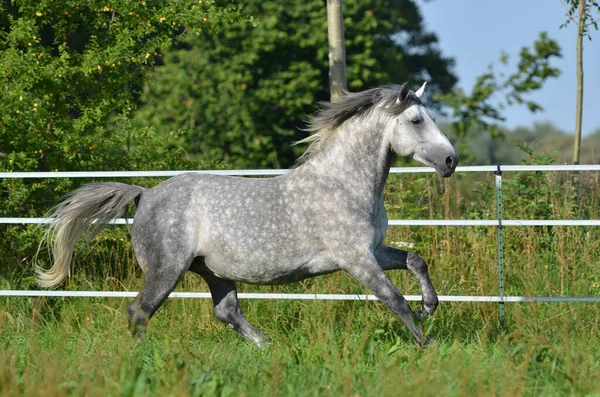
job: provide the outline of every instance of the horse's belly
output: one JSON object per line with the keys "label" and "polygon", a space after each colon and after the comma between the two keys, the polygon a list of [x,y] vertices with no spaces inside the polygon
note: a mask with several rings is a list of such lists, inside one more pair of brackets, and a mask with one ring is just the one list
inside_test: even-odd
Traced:
{"label": "horse's belly", "polygon": [[309,258],[293,258],[282,256],[275,256],[271,258],[258,261],[246,258],[208,257],[205,258],[206,266],[216,275],[221,278],[250,283],[261,284],[283,284],[337,271],[339,268],[336,263],[331,260],[323,254],[317,254]]}

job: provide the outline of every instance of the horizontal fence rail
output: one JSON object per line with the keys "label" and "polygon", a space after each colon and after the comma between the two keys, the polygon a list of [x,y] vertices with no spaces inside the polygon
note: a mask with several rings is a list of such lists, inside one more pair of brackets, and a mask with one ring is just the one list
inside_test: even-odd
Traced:
{"label": "horizontal fence rail", "polygon": [[[576,297],[570,296],[550,297],[528,296],[474,296],[438,295],[439,301],[456,302],[490,302],[494,303],[503,302],[600,302],[600,297]],[[374,295],[360,294],[333,294],[267,293],[237,293],[239,299],[289,300],[325,300],[348,301],[379,301]],[[88,297],[111,298],[135,298],[139,292],[131,291],[44,291],[14,290],[0,290],[0,296],[15,297]],[[207,299],[211,298],[211,294],[207,292],[172,292],[168,298],[184,298]],[[422,301],[422,295],[403,295],[409,301]]]}
{"label": "horizontal fence rail", "polygon": [[[290,171],[289,169],[250,169],[248,170],[185,170],[163,171],[82,171],[34,172],[0,172],[0,179],[7,178],[20,179],[43,178],[110,178],[133,177],[170,177],[189,172],[204,174],[210,174],[232,176],[267,176],[282,175]],[[600,164],[596,165],[510,165],[502,166],[502,171],[511,172],[531,172],[540,171],[544,172],[559,171],[600,171]],[[431,173],[435,172],[431,167],[392,167],[389,173]],[[493,172],[497,171],[497,166],[463,166],[456,168],[456,172]]]}
{"label": "horizontal fence rail", "polygon": [[[535,219],[531,220],[523,219],[503,219],[501,222],[495,219],[477,219],[473,220],[465,219],[391,219],[387,222],[389,226],[497,226],[501,224],[504,226],[600,226],[600,219],[574,220],[553,220]],[[9,224],[41,224],[52,223],[52,218],[0,218],[0,224],[4,223]],[[131,225],[134,219],[126,219],[123,218],[108,222],[113,225]]]}
{"label": "horizontal fence rail", "polygon": [[[254,169],[250,170],[139,171],[49,172],[0,172],[0,179],[81,178],[170,177],[189,172],[233,176],[270,176],[283,175],[291,170],[285,169]],[[505,226],[600,226],[600,220],[514,220],[496,219],[494,220],[389,220],[389,226],[492,226],[501,228]],[[534,296],[505,296],[501,293],[497,296],[469,296],[447,295],[438,296],[440,301],[453,302],[491,302],[501,304],[512,302],[600,302],[600,297],[556,296],[552,297]],[[131,298],[136,296],[138,292],[122,291],[92,291],[26,290],[0,290],[0,296],[11,297],[80,297]],[[286,293],[239,293],[238,296],[243,299],[319,300],[377,301],[375,295],[355,294],[308,294]],[[600,164],[595,165],[511,165],[501,166],[501,172],[551,172],[600,171]],[[44,224],[52,222],[50,218],[15,218],[5,217],[0,219],[0,224]],[[468,166],[456,168],[456,172],[493,172],[501,175],[499,166]],[[392,167],[389,173],[431,173],[435,171],[428,167]],[[209,292],[172,292],[169,298],[197,298],[206,299],[211,297]],[[131,224],[133,219],[118,219],[110,223],[117,225]],[[408,301],[421,301],[421,295],[404,295]]]}
{"label": "horizontal fence rail", "polygon": [[[496,220],[421,220],[388,220],[388,226],[497,226],[501,224],[503,226],[600,226],[600,220],[504,220],[500,221]],[[4,218],[0,217],[0,224],[45,224],[52,223],[52,218]],[[118,225],[133,224],[133,219],[128,219],[120,218],[108,223]]]}

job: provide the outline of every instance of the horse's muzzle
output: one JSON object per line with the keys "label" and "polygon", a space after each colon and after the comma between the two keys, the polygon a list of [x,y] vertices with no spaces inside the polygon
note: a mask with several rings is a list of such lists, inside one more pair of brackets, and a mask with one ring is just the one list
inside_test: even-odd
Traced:
{"label": "horse's muzzle", "polygon": [[447,156],[444,160],[443,164],[434,163],[434,167],[438,175],[444,178],[450,177],[454,173],[457,166],[459,162],[459,158],[457,154],[453,153],[452,155]]}
{"label": "horse's muzzle", "polygon": [[429,151],[423,150],[414,154],[413,158],[418,161],[433,168],[440,177],[447,178],[453,174],[459,161],[458,155],[452,150],[444,150],[443,152],[440,150],[430,150]]}

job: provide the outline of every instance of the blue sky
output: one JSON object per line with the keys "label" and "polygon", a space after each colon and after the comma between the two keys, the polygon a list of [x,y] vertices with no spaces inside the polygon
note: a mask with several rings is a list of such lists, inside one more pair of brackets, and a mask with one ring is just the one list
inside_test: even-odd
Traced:
{"label": "blue sky", "polygon": [[[504,112],[507,127],[530,126],[539,121],[550,121],[563,130],[572,133],[575,125],[576,83],[576,27],[572,24],[562,29],[558,29],[565,20],[565,10],[559,0],[438,0],[428,1],[418,0],[428,30],[437,34],[443,54],[455,58],[455,72],[459,79],[458,86],[470,92],[476,76],[485,71],[489,64],[493,63],[500,67],[499,60],[501,51],[508,53],[513,61],[517,59],[521,47],[531,45],[538,36],[540,31],[546,31],[549,37],[555,39],[562,48],[562,58],[551,63],[563,71],[558,78],[549,80],[542,89],[527,97],[542,105],[545,111],[532,114],[523,107],[509,107]],[[600,127],[600,31],[592,30],[592,41],[584,40],[584,90],[583,135],[589,134]],[[515,71],[514,67],[497,70]]]}

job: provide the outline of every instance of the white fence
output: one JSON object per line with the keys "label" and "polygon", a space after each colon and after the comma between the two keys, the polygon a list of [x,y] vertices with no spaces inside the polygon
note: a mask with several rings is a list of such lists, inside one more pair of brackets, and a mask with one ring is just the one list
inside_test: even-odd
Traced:
{"label": "white fence", "polygon": [[[87,172],[0,172],[0,179],[17,178],[21,179],[34,178],[110,178],[133,177],[170,177],[186,172],[190,172],[238,176],[265,176],[282,175],[290,170],[274,169],[272,170],[213,170],[191,171],[109,171]],[[600,220],[507,220],[500,218],[492,220],[389,220],[389,226],[494,226],[499,228],[499,274],[502,267],[502,244],[501,228],[509,226],[600,226]],[[498,302],[501,307],[501,320],[503,316],[503,304],[509,302],[600,302],[600,296],[575,297],[569,296],[544,297],[540,296],[504,296],[501,277],[499,276],[499,294],[495,296],[439,296],[439,301],[462,302]],[[496,182],[499,210],[501,207],[501,172],[528,172],[539,171],[548,172],[569,171],[600,171],[600,165],[536,165],[530,166],[509,165],[505,166],[480,166],[458,167],[456,172],[496,172]],[[0,296],[25,297],[109,297],[113,298],[134,297],[138,292],[92,291],[74,291],[0,290]],[[239,293],[241,299],[300,299],[323,300],[377,300],[373,295],[345,294],[288,294],[266,293]],[[0,218],[0,223],[11,224],[40,224],[50,222],[47,218],[7,218]],[[389,173],[415,173],[434,172],[430,167],[393,167]],[[210,298],[210,293],[174,292],[169,298]],[[405,298],[410,301],[421,301],[421,295],[409,295]],[[126,224],[126,219],[118,219],[114,224]]]}

